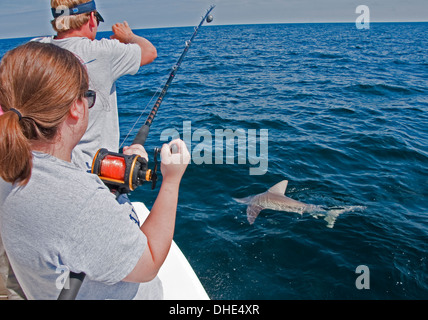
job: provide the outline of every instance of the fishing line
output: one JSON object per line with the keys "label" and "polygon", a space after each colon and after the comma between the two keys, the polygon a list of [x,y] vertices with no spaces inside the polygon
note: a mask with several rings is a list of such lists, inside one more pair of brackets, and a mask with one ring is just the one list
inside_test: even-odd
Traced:
{"label": "fishing line", "polygon": [[[200,22],[198,26],[194,28],[194,32],[189,40],[185,41],[185,48],[177,62],[173,67],[168,79],[152,109],[152,110],[145,123],[140,129],[135,138],[132,144],[140,144],[144,146],[146,140],[148,136],[151,126],[163,100],[183,61],[193,41],[204,22],[211,23],[213,20],[213,16],[210,14],[215,7],[213,4],[207,11]],[[128,136],[131,134],[129,132]]]}
{"label": "fishing line", "polygon": [[150,100],[147,104],[144,109],[141,113],[138,118],[133,125],[124,139],[124,140],[119,147],[119,149],[121,149],[131,134],[134,130],[137,125],[138,124],[150,105],[151,105],[154,98],[160,95],[160,93],[162,89],[162,87],[158,87],[157,91],[154,93]]}
{"label": "fishing line", "polygon": [[[95,174],[109,187],[112,192],[118,196],[129,193],[134,190],[145,182],[152,182],[152,189],[155,188],[157,180],[157,170],[158,164],[157,157],[160,153],[161,148],[155,148],[154,155],[154,170],[148,169],[148,160],[136,154],[131,155],[115,153],[103,148],[96,153],[91,168],[91,173]],[[213,21],[213,16],[209,15],[215,6],[211,6],[203,17],[198,26],[194,28],[194,31],[190,39],[186,41],[184,50],[176,63],[173,67],[167,80],[160,93],[158,89],[145,107],[118,149],[121,149],[152,101],[157,95],[157,99],[144,125],[140,128],[133,141],[132,146],[138,144],[144,146],[152,124],[165,97],[171,84],[175,78],[178,71],[191,45],[199,30],[206,20],[207,24]]]}

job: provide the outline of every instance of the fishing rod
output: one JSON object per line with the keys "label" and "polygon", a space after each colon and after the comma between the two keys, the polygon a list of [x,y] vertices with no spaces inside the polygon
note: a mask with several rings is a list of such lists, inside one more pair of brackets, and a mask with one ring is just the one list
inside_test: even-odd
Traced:
{"label": "fishing rod", "polygon": [[[115,193],[117,197],[122,194],[128,193],[134,190],[145,182],[152,182],[152,189],[155,189],[157,178],[157,172],[158,162],[157,157],[160,153],[160,149],[156,147],[154,158],[155,165],[153,170],[148,169],[148,161],[137,155],[132,156],[110,152],[106,149],[100,149],[94,157],[91,173],[98,175],[111,191]],[[176,65],[173,67],[172,71],[144,125],[140,129],[132,143],[144,145],[148,136],[151,126],[156,116],[160,106],[186,55],[199,29],[205,22],[210,23],[214,20],[211,12],[216,6],[212,5],[207,12],[195,30],[190,40],[186,41],[186,46]],[[86,275],[83,273],[77,274],[70,272],[69,280],[70,288],[62,290],[58,300],[75,300],[78,294]]]}
{"label": "fishing rod", "polygon": [[[99,150],[94,159],[91,172],[98,175],[111,190],[115,190],[118,195],[133,191],[145,182],[152,182],[152,189],[156,188],[158,162],[157,157],[160,153],[160,149],[156,148],[154,158],[155,166],[153,170],[148,169],[148,164],[146,159],[135,155],[130,156],[121,154],[113,153],[105,149]],[[170,75],[145,123],[140,129],[135,138],[132,144],[137,144],[144,145],[149,134],[150,128],[157,114],[161,104],[185,57],[193,41],[204,22],[211,23],[213,20],[211,13],[215,7],[213,4],[208,10],[195,30],[190,40],[186,41],[184,50],[177,62],[172,69]]]}
{"label": "fishing rod", "polygon": [[197,34],[199,29],[203,24],[206,20],[210,24],[213,20],[213,16],[209,14],[211,13],[215,6],[213,4],[202,19],[200,23],[196,28],[190,40],[186,41],[186,45],[184,50],[177,63],[173,68],[171,73],[169,77],[148,118],[145,124],[143,125],[133,141],[133,144],[139,144],[144,145],[148,135],[151,126],[161,104],[173,80],[181,65],[183,60],[187,53],[193,41]]}

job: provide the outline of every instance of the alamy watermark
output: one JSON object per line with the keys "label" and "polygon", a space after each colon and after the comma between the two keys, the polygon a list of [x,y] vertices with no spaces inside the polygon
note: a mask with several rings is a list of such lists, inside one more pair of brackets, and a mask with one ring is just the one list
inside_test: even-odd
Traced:
{"label": "alamy watermark", "polygon": [[[249,170],[249,175],[265,175],[268,171],[269,153],[269,131],[266,129],[250,129],[246,130],[242,129],[215,129],[213,133],[206,129],[198,129],[192,132],[192,123],[188,121],[183,122],[182,134],[176,129],[167,129],[162,132],[160,138],[161,142],[165,142],[181,138],[186,144],[194,164],[199,165],[205,164],[210,165],[234,164],[245,165],[249,164],[253,166]],[[198,143],[194,147],[193,143]]]}
{"label": "alamy watermark", "polygon": [[[55,8],[55,12],[58,16],[58,17],[55,21],[55,25],[58,30],[69,30],[70,28],[70,20],[69,15],[70,17],[71,10],[68,6],[64,5],[59,5],[59,6]],[[59,18],[64,18],[62,19],[57,19]]]}
{"label": "alamy watermark", "polygon": [[370,272],[369,268],[365,265],[361,265],[357,267],[355,272],[356,274],[360,274],[361,275],[357,277],[355,284],[357,289],[360,290],[369,290],[370,288]]}
{"label": "alamy watermark", "polygon": [[361,30],[364,29],[370,29],[370,10],[368,6],[364,5],[359,5],[356,9],[356,14],[361,14],[357,17],[356,21],[356,25],[357,29]]}

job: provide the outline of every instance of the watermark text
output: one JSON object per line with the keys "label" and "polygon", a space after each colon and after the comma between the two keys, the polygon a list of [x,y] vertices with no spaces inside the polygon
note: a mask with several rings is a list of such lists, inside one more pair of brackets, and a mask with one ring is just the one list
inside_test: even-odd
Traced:
{"label": "watermark text", "polygon": [[[190,152],[193,163],[197,165],[207,164],[208,165],[236,164],[243,165],[249,164],[252,166],[249,170],[250,175],[262,175],[267,174],[269,158],[268,154],[269,142],[269,131],[266,129],[250,129],[246,130],[242,129],[215,129],[214,134],[206,129],[198,129],[192,132],[192,123],[188,121],[183,122],[182,134],[176,129],[167,129],[162,132],[160,138],[161,142],[178,139],[182,138]],[[197,143],[193,148],[193,143]]]}
{"label": "watermark text", "polygon": [[364,29],[370,29],[370,10],[368,6],[364,5],[359,5],[356,9],[356,14],[361,14],[357,17],[356,21],[356,25],[357,29],[361,30]]}

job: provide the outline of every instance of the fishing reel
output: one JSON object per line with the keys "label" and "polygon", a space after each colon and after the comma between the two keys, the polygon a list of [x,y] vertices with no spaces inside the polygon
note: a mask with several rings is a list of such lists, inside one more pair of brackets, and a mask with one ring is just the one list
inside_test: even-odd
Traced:
{"label": "fishing reel", "polygon": [[112,192],[117,194],[117,195],[130,193],[140,186],[145,182],[152,182],[152,190],[155,189],[158,178],[157,172],[158,166],[158,156],[160,153],[161,149],[156,148],[154,154],[154,169],[149,169],[147,160],[137,155],[127,155],[110,152],[106,149],[100,149],[95,156],[92,166],[91,173],[96,174],[106,185]]}

